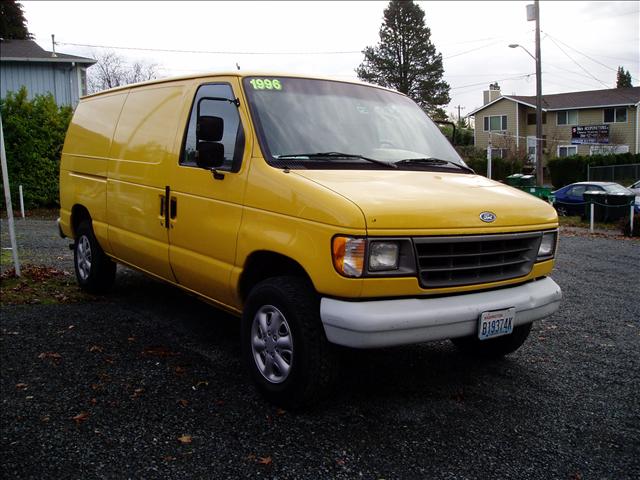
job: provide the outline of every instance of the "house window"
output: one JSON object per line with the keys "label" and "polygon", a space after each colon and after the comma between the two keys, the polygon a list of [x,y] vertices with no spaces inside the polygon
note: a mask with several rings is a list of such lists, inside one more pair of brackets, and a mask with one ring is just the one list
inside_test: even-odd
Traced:
{"label": "house window", "polygon": [[[528,113],[527,116],[527,125],[536,125],[536,113]],[[546,112],[542,112],[542,123],[546,125]]]}
{"label": "house window", "polygon": [[87,73],[86,68],[80,68],[80,96],[84,96],[87,95]]}
{"label": "house window", "polygon": [[500,116],[484,116],[484,131],[507,131],[507,115],[502,115]]}
{"label": "house window", "polygon": [[577,146],[558,146],[558,157],[566,157],[570,156],[577,155]]}
{"label": "house window", "polygon": [[498,148],[492,148],[491,151],[491,159],[499,159],[506,158],[508,155],[508,149]]}
{"label": "house window", "polygon": [[602,111],[604,111],[604,123],[627,123],[627,111],[626,107],[620,107],[618,108],[606,108]]}
{"label": "house window", "polygon": [[578,112],[575,110],[567,110],[563,111],[557,111],[557,125],[576,125],[578,122]]}

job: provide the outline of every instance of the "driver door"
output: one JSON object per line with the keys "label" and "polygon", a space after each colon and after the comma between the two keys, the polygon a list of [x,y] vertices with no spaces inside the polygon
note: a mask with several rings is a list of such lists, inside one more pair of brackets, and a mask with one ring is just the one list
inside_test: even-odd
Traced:
{"label": "driver door", "polygon": [[[237,78],[217,78],[212,82],[194,84],[190,112],[186,114],[187,120],[179,161],[172,166],[170,174],[170,202],[169,255],[172,268],[178,283],[187,288],[225,305],[235,306],[235,294],[229,286],[231,272],[235,261],[237,236],[241,220],[246,179],[251,152],[245,106],[233,103],[240,95],[240,87]],[[198,104],[201,115],[221,118],[224,124],[223,133],[220,142],[224,151],[224,161],[214,173],[209,169],[201,168],[196,164],[197,146],[196,131]]]}

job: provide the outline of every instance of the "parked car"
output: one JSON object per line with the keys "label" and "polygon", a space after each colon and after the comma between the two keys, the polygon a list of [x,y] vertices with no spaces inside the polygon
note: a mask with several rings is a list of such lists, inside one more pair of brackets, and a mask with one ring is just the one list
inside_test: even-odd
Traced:
{"label": "parked car", "polygon": [[640,180],[637,181],[628,187],[628,188],[638,195],[640,195]]}
{"label": "parked car", "polygon": [[[553,192],[554,200],[553,205],[560,216],[583,215],[585,211],[585,206],[584,193],[591,192],[604,192],[610,194],[629,194],[633,192],[618,183],[610,182],[577,182],[561,188]],[[636,211],[640,207],[636,200]]]}

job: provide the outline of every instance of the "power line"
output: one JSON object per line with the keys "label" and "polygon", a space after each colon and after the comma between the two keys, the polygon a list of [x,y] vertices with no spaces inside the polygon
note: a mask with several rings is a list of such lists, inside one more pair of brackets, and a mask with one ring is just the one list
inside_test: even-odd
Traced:
{"label": "power line", "polygon": [[[545,35],[551,39],[555,43],[554,39],[566,46],[568,48],[585,57],[593,62],[606,68],[617,73],[617,69],[605,64],[582,52],[569,45],[565,42],[545,32]],[[631,77],[637,80],[639,78]],[[608,58],[614,58],[613,56]]]}
{"label": "power line", "polygon": [[[496,81],[502,81],[519,79],[529,77],[536,74],[534,73],[536,72],[517,76],[503,78],[495,80]],[[486,84],[486,80],[485,82],[481,82],[453,87],[451,87],[450,90],[455,90],[464,88],[477,86]]]}
{"label": "power line", "polygon": [[554,38],[547,34],[546,35],[556,46],[559,50],[560,50],[574,63],[588,75],[592,78],[600,83],[607,88],[612,88],[607,84],[602,81],[593,75],[587,70],[578,62],[565,51],[554,39]]}
{"label": "power line", "polygon": [[502,40],[498,40],[498,41],[493,42],[471,49],[454,54],[444,57],[443,56],[443,60],[445,60],[453,58],[460,56],[479,50],[495,45],[502,42]]}
{"label": "power line", "polygon": [[246,52],[240,51],[216,51],[194,50],[170,49],[154,48],[99,45],[85,44],[66,42],[56,42],[56,45],[61,45],[92,48],[98,48],[120,50],[145,51],[168,53],[212,54],[223,55],[322,55],[345,54],[361,54],[363,51],[326,51],[322,52],[296,51],[271,52],[263,51]]}

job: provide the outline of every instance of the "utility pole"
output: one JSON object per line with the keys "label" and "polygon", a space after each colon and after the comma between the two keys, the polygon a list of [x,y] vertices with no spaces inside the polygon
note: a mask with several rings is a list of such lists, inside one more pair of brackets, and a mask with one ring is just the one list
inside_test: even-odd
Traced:
{"label": "utility pole", "polygon": [[541,71],[541,59],[540,36],[540,15],[539,0],[535,0],[534,4],[536,28],[535,31],[535,36],[536,84],[536,177],[538,186],[543,186],[543,172],[542,139],[542,94]]}
{"label": "utility pole", "polygon": [[463,106],[459,105],[457,106],[458,114],[458,123],[461,124],[461,109],[463,110],[466,108]]}

